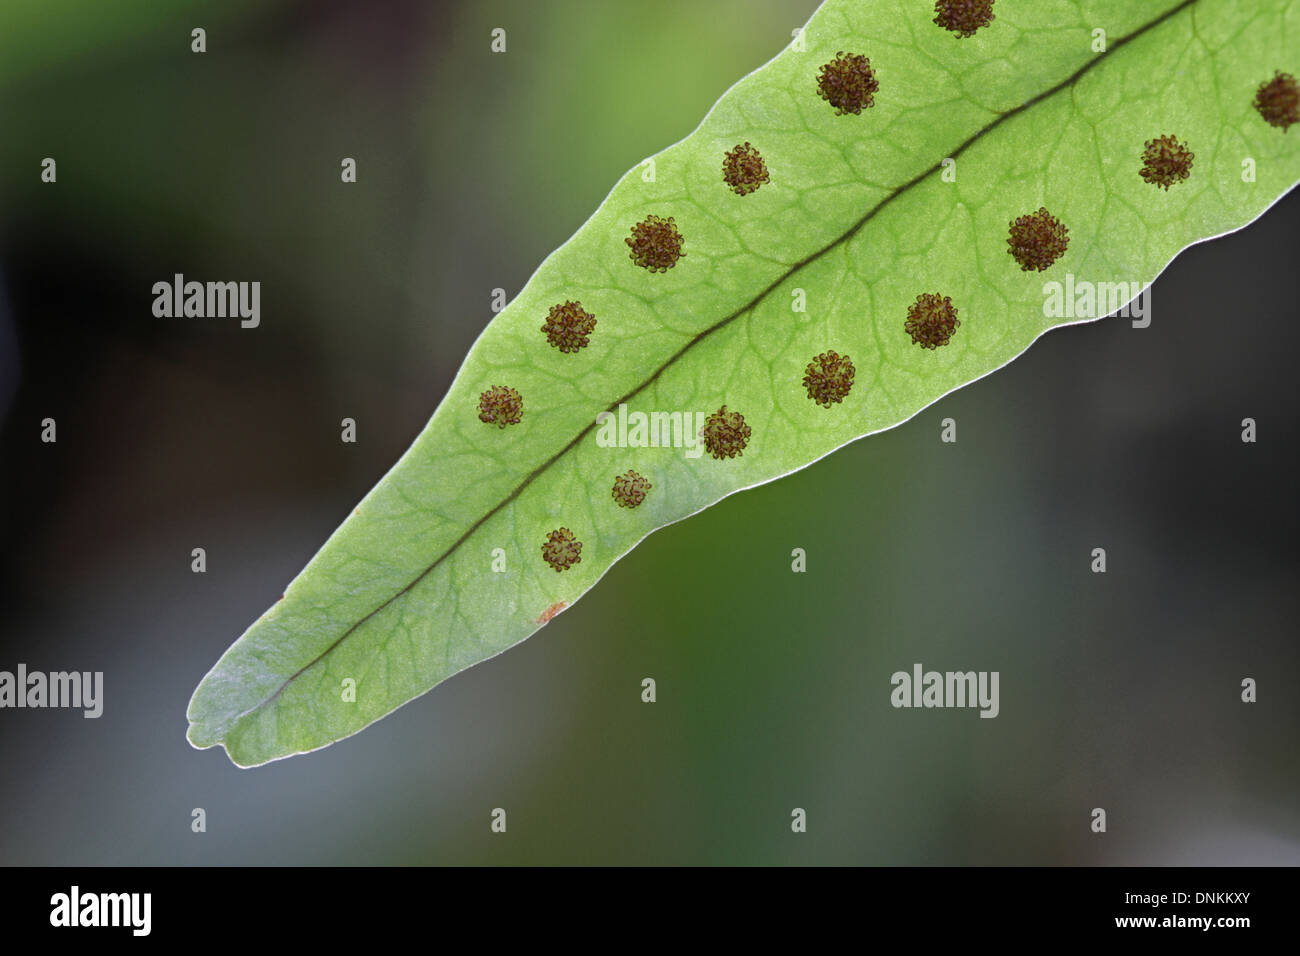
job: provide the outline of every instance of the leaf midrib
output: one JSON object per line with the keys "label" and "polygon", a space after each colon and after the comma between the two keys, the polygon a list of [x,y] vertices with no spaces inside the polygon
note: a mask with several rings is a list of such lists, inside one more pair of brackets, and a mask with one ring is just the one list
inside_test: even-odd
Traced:
{"label": "leaf midrib", "polygon": [[[745,304],[694,336],[635,388],[611,404],[605,411],[611,411],[634,398],[651,385],[669,368],[701,341],[757,307],[771,292],[800,270],[852,239],[883,209],[923,180],[941,170],[942,159],[889,193],[837,238],[790,266]],[[596,426],[594,420],[561,449],[527,474],[519,484],[495,506],[474,523],[410,582],[347,628],[335,641],[290,676],[269,697],[230,720],[230,726],[247,716],[273,703],[291,683],[326,657],[371,618],[413,589],[466,541],[485,523],[520,495],[534,480],[575,447]],[[1196,4],[1198,0],[1184,1],[1130,33],[1108,44],[1106,52],[1097,55],[1063,80],[1012,109],[1001,113],[974,133],[946,158],[956,159],[992,130],[1042,101],[1072,86],[1082,77],[1122,47]]]}

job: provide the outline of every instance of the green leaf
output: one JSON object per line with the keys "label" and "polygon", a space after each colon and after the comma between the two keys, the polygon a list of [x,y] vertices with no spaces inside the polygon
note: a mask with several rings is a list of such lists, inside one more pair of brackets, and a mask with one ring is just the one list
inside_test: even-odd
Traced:
{"label": "green leaf", "polygon": [[[627,173],[580,231],[545,261],[518,296],[486,327],[426,429],[269,610],[224,655],[193,694],[188,738],[197,748],[221,744],[241,767],[315,749],[354,733],[457,672],[507,649],[579,597],[646,535],[736,492],[802,468],[853,439],[899,425],[948,393],[1003,366],[1049,329],[1095,316],[1047,315],[1052,283],[1148,285],[1183,247],[1250,223],[1300,179],[1300,138],[1268,124],[1251,104],[1261,83],[1297,64],[1287,37],[1300,37],[1299,8],[1281,0],[1185,0],[1181,2],[998,0],[995,19],[966,38],[939,27],[929,3],[827,0],[792,46],[727,92],[693,134]],[[742,455],[721,459],[680,447],[604,447],[596,416],[625,404],[630,412],[741,412],[751,433]],[[1069,228],[1069,249],[1044,272],[1023,270],[1008,252],[1009,222],[1044,206]],[[818,71],[841,51],[867,55],[879,83],[872,107],[840,114],[818,94]],[[651,272],[634,263],[625,240],[648,215],[671,216],[684,239],[684,256],[665,272]],[[909,309],[923,292],[949,297],[961,322],[946,345],[921,349],[905,329]],[[811,400],[802,380],[810,360],[829,349],[850,356],[857,372],[847,398],[826,407]],[[1139,176],[1146,142],[1170,133],[1194,153],[1189,177],[1164,189]],[[551,307],[571,300],[598,318],[588,346],[570,354],[552,347],[540,329]],[[722,181],[724,153],[745,142],[760,150],[771,180],[740,196]],[[502,428],[479,421],[480,393],[506,385],[523,395],[522,421]],[[559,573],[542,559],[547,535],[563,526],[582,543],[580,562]],[[620,508],[610,493],[615,477],[633,468],[653,486],[639,508]],[[1128,300],[1099,305],[1102,316]]]}

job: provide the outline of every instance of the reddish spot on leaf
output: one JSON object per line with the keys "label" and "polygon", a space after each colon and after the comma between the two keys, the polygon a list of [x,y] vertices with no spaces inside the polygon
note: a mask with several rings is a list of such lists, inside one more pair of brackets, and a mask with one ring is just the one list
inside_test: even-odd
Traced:
{"label": "reddish spot on leaf", "polygon": [[566,602],[561,601],[553,604],[545,610],[537,620],[538,624],[546,624],[567,607]]}

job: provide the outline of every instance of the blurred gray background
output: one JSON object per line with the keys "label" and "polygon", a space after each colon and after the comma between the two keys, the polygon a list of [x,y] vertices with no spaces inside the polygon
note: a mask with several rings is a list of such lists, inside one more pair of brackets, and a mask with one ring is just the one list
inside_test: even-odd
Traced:
{"label": "blurred gray background", "polygon": [[[544,256],[574,232],[628,167],[688,133],[731,82],[777,53],[816,6],[813,0],[613,2],[306,2],[89,5],[53,0],[10,3],[0,15],[0,440],[0,668],[104,670],[106,705],[99,721],[68,711],[0,711],[0,862],[8,864],[827,863],[1223,864],[1300,862],[1297,754],[1296,258],[1300,197],[1291,195],[1245,232],[1187,250],[1155,284],[1150,329],[1118,319],[1051,332],[1010,367],[949,397],[909,423],[651,536],[581,602],[520,647],[468,671],[358,735],[323,751],[246,772],[185,742],[185,706],[200,677],[285,585],[423,426],[489,314],[492,288],[515,294]],[[153,319],[151,285],[174,274],[262,281],[262,325]],[[912,666],[1001,671],[1001,715],[891,709],[890,674]],[[359,183],[339,184],[341,157],[358,158]],[[42,157],[58,158],[58,185],[38,182]],[[208,29],[208,54],[188,52],[193,26]],[[1107,548],[1109,573],[1089,573],[1091,548]],[[489,833],[492,808],[508,809],[508,834]],[[343,416],[358,420],[358,444],[338,441]],[[507,28],[508,54],[491,55],[489,32]],[[42,418],[58,419],[58,444],[39,442]],[[1258,444],[1239,441],[1244,416],[1259,420]],[[1259,703],[1239,702],[1245,676],[1259,680]],[[1090,833],[1090,810],[1108,809],[1108,833]],[[807,809],[808,833],[790,833],[791,808]],[[941,418],[958,421],[957,444],[939,442]],[[191,573],[190,550],[207,548],[208,573]],[[790,573],[793,547],[807,549],[808,573]],[[644,676],[657,679],[658,703],[639,701]],[[192,808],[206,809],[207,833],[190,832]]]}

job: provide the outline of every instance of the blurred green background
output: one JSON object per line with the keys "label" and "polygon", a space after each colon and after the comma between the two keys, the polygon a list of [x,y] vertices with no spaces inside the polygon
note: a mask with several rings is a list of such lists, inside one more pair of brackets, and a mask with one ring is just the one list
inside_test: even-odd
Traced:
{"label": "blurred green background", "polygon": [[[104,670],[106,705],[99,721],[71,712],[0,711],[0,862],[11,864],[653,863],[1120,864],[1300,862],[1297,743],[1296,270],[1300,201],[1290,196],[1248,231],[1186,251],[1155,286],[1150,329],[1118,319],[1052,332],[1010,367],[949,397],[908,423],[650,537],[582,601],[520,647],[460,675],[352,739],[250,772],[185,743],[185,706],[200,677],[293,576],[421,429],[490,314],[492,289],[516,293],[540,261],[579,227],[625,170],[690,132],[726,87],[776,54],[817,6],[812,0],[170,3],[8,2],[0,13],[0,501],[0,668]],[[932,669],[1001,671],[1001,716],[890,708],[890,674],[918,662]],[[262,325],[153,318],[151,285],[174,274],[262,282]],[[1241,418],[1260,420],[1258,445],[1239,442]],[[1245,676],[1260,681],[1258,704],[1238,701]],[[339,183],[341,158],[357,158],[358,183]],[[1109,573],[1089,573],[1090,551],[1107,548]],[[1091,808],[1108,809],[1108,833],[1089,832]],[[338,441],[342,417],[358,421],[358,444]],[[58,444],[38,441],[43,417],[58,420]],[[207,548],[208,573],[190,573],[190,550]],[[45,156],[58,160],[58,184],[38,181]],[[191,28],[206,28],[208,53],[190,53]],[[938,441],[943,417],[957,419],[958,443]],[[494,807],[508,810],[508,833],[489,832]],[[792,808],[808,811],[808,833],[790,832]],[[507,30],[507,53],[489,52],[494,27]],[[658,702],[640,702],[645,676],[657,679]],[[194,807],[207,811],[207,833],[190,832]],[[808,553],[806,574],[789,569],[794,547]]]}

